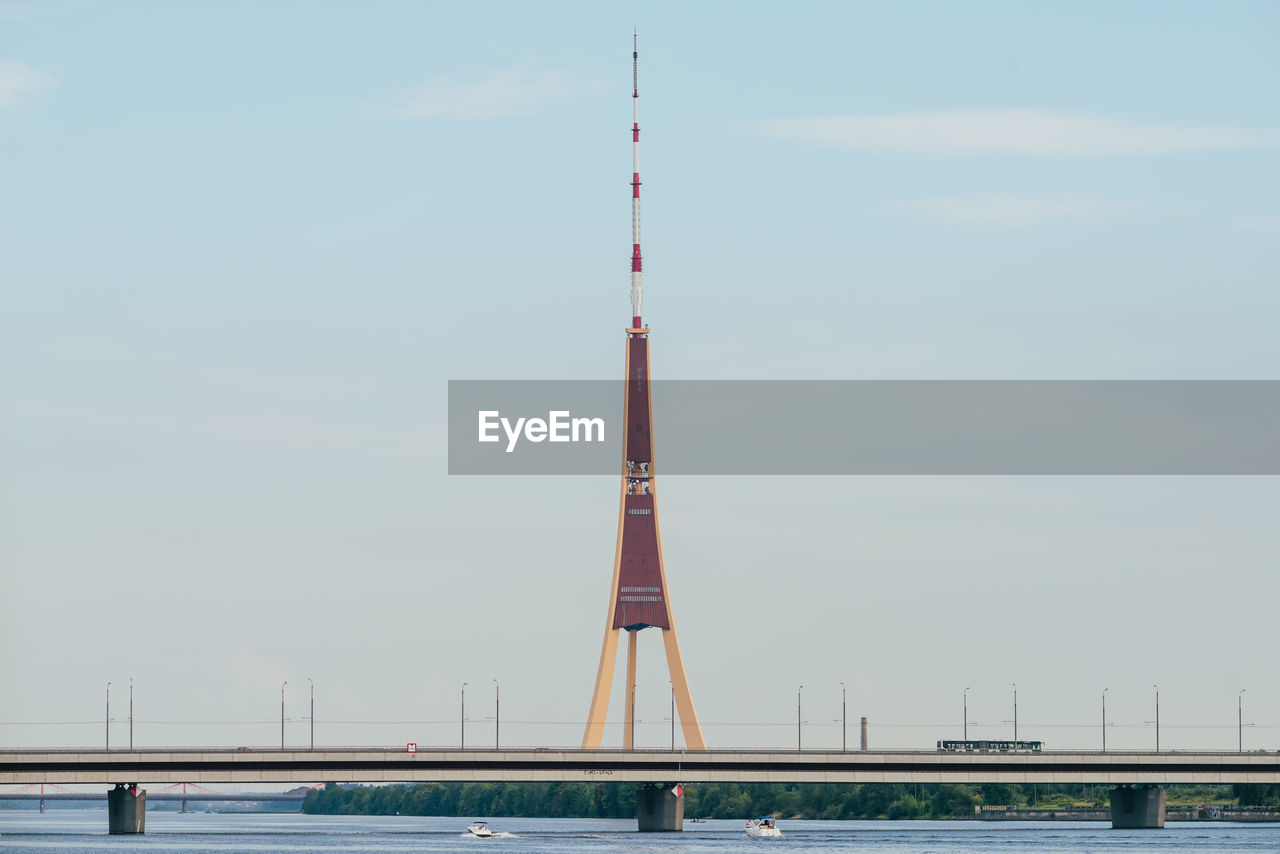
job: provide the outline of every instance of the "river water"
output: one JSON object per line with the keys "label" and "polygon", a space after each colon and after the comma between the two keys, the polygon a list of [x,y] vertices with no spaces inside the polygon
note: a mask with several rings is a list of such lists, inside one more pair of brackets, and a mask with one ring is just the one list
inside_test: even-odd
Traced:
{"label": "river water", "polygon": [[0,810],[0,851],[41,851],[62,854],[198,854],[202,852],[289,852],[293,854],[332,854],[336,852],[514,852],[521,854],[602,854],[606,852],[662,852],[666,854],[787,850],[868,854],[1016,854],[1020,852],[1061,852],[1065,854],[1139,854],[1143,852],[1183,852],[1199,854],[1218,852],[1280,852],[1280,824],[1171,823],[1161,831],[1114,831],[1102,822],[779,821],[785,837],[771,840],[747,839],[740,821],[687,822],[680,834],[638,834],[633,820],[493,818],[488,821],[494,829],[511,835],[485,840],[466,835],[467,819],[432,817],[363,817],[278,814],[179,813],[154,810],[147,815],[147,833],[142,837],[107,836],[105,809],[49,810]]}

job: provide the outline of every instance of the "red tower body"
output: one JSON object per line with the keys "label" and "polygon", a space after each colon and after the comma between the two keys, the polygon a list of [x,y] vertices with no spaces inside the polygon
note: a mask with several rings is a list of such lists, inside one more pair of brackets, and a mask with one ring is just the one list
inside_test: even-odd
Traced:
{"label": "red tower body", "polygon": [[648,627],[671,629],[671,622],[668,615],[658,533],[656,500],[653,490],[652,424],[648,372],[648,338],[641,334],[632,334],[627,343],[627,360],[628,368],[624,422],[626,430],[624,457],[625,474],[618,588],[614,608],[613,628],[635,631]]}

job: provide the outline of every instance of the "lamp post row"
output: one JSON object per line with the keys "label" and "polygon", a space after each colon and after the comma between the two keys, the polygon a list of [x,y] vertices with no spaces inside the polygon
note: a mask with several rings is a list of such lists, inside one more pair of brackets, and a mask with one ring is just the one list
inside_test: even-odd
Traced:
{"label": "lamp post row", "polygon": [[[466,746],[465,737],[466,712],[465,695],[465,690],[469,683],[464,681],[460,687],[460,748],[464,750]],[[492,680],[495,686],[495,712],[494,716],[495,726],[495,750],[500,749],[500,682],[495,678]]]}
{"label": "lamp post row", "polygon": [[[104,740],[105,750],[110,751],[110,690],[112,682],[108,681],[105,687],[105,705]],[[310,689],[310,749],[314,750],[315,744],[315,707],[314,682],[311,677],[307,677]],[[129,679],[129,709],[128,714],[129,748],[130,752],[134,749],[133,730],[134,717],[133,700],[133,677]],[[288,683],[285,679],[281,684],[281,749],[285,748],[285,689]]]}
{"label": "lamp post row", "polygon": [[[107,681],[105,691],[105,723],[104,744],[106,752],[110,750],[110,687],[112,683]],[[129,741],[129,750],[133,751],[133,677],[129,678],[129,704],[128,719]]]}
{"label": "lamp post row", "polygon": [[[841,698],[842,752],[847,750],[847,685],[841,681]],[[315,685],[311,677],[306,677],[309,684],[310,698],[310,750],[315,749]],[[112,682],[108,681],[105,687],[105,723],[104,741],[106,750],[110,751],[110,690]],[[495,750],[500,749],[500,684],[495,677]],[[1101,694],[1101,750],[1106,753],[1106,732],[1107,728],[1106,699],[1109,688],[1104,688]],[[465,749],[465,690],[470,682],[463,682],[460,689],[460,747]],[[797,751],[802,749],[802,684],[797,689]],[[1246,689],[1238,691],[1238,752],[1243,752],[1243,695]],[[965,686],[962,697],[962,714],[963,740],[968,741],[968,722],[967,701],[971,686]],[[1155,701],[1155,725],[1156,753],[1160,750],[1159,685],[1154,683]],[[133,751],[133,677],[130,677],[128,722],[129,730],[129,750]],[[285,689],[288,683],[286,679],[281,685],[281,749],[285,748]],[[671,684],[671,751],[675,750],[675,708],[674,685]],[[1014,742],[1018,737],[1017,704],[1017,685],[1012,682]]]}
{"label": "lamp post row", "polygon": [[[1105,687],[1101,694],[1101,746],[1102,752],[1106,752],[1106,730],[1107,726],[1106,707],[1106,696],[1110,689]],[[1160,722],[1159,689],[1158,684],[1153,684],[1155,695],[1155,749],[1158,753],[1160,749]],[[1247,689],[1241,689],[1238,693],[1238,752],[1243,752],[1243,723],[1242,698]],[[967,707],[967,697],[970,687],[966,686],[963,693],[963,739],[967,741],[967,728],[968,724]],[[1014,734],[1014,741],[1017,742],[1017,685],[1013,682]]]}

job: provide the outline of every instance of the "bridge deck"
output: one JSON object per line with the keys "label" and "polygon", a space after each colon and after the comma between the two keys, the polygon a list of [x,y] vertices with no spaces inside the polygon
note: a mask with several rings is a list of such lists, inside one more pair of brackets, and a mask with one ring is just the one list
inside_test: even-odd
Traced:
{"label": "bridge deck", "polygon": [[1095,784],[1280,783],[1280,754],[1273,752],[1117,752],[953,753],[930,751],[773,751],[719,750],[699,752],[517,749],[503,751],[444,749],[407,753],[403,749],[359,748],[305,750],[241,749],[160,749],[117,751],[65,749],[61,750],[0,750],[0,784],[58,783],[62,784],[163,783],[282,783],[461,781],[547,781],[855,783],[1091,783]]}

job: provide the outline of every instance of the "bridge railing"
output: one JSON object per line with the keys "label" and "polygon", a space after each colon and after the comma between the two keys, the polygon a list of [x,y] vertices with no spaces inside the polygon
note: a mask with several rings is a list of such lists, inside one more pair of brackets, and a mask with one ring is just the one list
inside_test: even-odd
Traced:
{"label": "bridge railing", "polygon": [[[935,754],[950,755],[1001,755],[1024,756],[1044,755],[1137,756],[1262,756],[1278,754],[1280,750],[1264,749],[1241,751],[1227,749],[1163,750],[1158,752],[1146,750],[1044,749],[1036,753],[1025,751],[946,751],[933,748],[891,748],[867,750],[841,750],[837,748],[803,748],[717,747],[700,751],[678,748],[674,751],[661,747],[626,750],[620,747],[589,750],[569,746],[547,747],[516,746],[495,748],[419,745],[414,752],[421,753],[470,755],[489,754],[518,754],[563,753],[593,755],[606,754],[705,755],[745,754],[779,756],[811,755],[820,756],[898,755],[915,756]],[[105,750],[102,746],[0,748],[0,755],[22,755],[39,754],[62,755],[93,753],[126,756],[132,755],[226,753],[265,755],[302,755],[313,753],[407,753],[405,744],[390,745],[331,745],[310,747],[238,746],[197,746],[143,747]]]}

